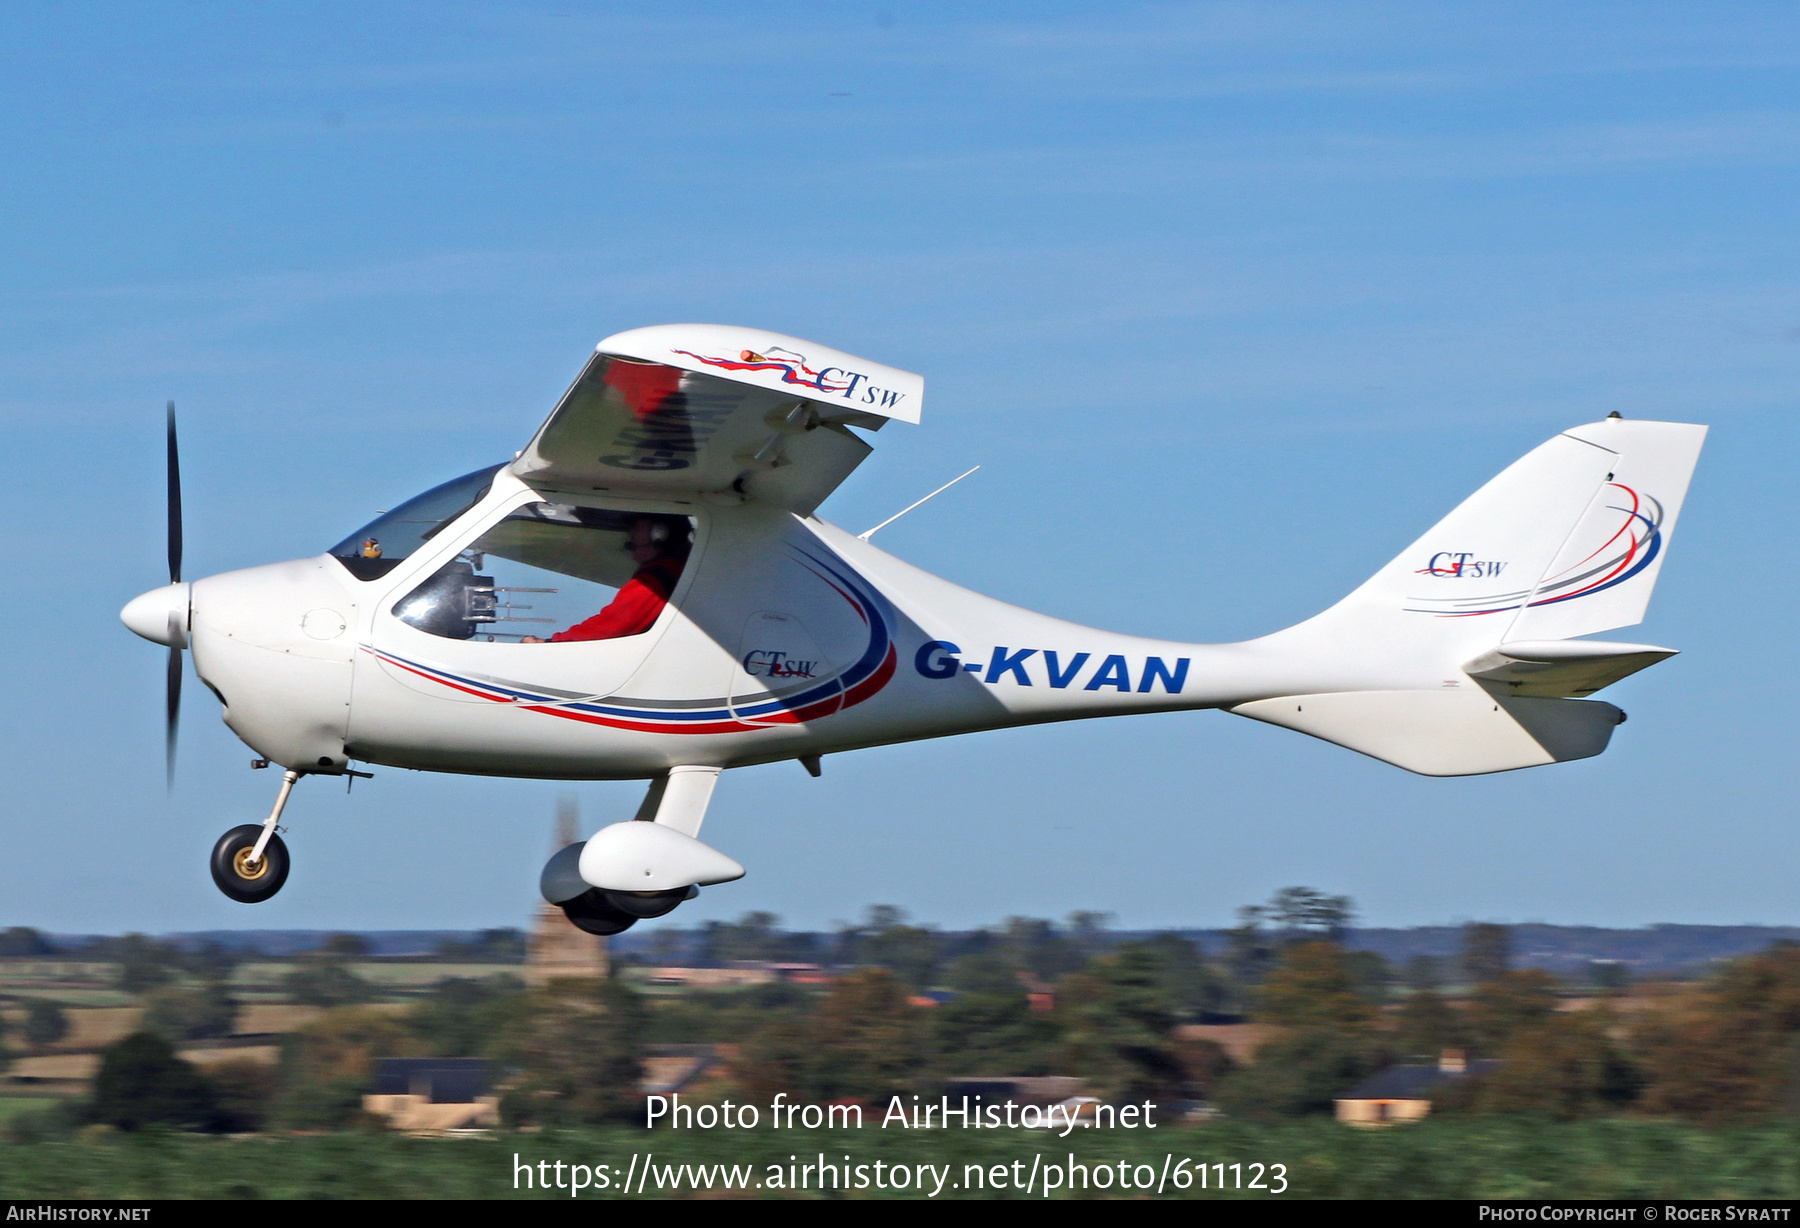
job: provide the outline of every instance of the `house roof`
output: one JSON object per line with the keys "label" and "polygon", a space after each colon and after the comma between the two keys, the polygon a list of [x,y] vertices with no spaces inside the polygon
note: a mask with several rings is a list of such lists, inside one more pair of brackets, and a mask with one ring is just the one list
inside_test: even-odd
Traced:
{"label": "house roof", "polygon": [[1086,1079],[1075,1076],[977,1076],[954,1077],[946,1080],[945,1093],[952,1097],[978,1097],[996,1104],[1005,1098],[1024,1104],[1042,1105],[1059,1102],[1085,1091]]}
{"label": "house roof", "polygon": [[685,1089],[712,1069],[721,1057],[718,1045],[707,1043],[681,1044],[649,1044],[643,1047],[641,1090],[648,1094],[668,1094]]}
{"label": "house roof", "polygon": [[1431,1089],[1446,1082],[1459,1081],[1470,1076],[1488,1073],[1502,1065],[1498,1059],[1479,1059],[1468,1062],[1466,1072],[1444,1071],[1439,1065],[1409,1064],[1389,1066],[1337,1098],[1347,1100],[1388,1100],[1429,1099]]}

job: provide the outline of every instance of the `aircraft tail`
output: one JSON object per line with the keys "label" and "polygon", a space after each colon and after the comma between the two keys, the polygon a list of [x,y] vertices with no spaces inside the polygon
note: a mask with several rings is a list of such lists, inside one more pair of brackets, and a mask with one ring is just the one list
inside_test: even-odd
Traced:
{"label": "aircraft tail", "polygon": [[1704,426],[1610,419],[1559,434],[1504,470],[1350,595],[1322,614],[1270,639],[1317,657],[1355,656],[1366,679],[1389,684],[1259,700],[1231,709],[1241,715],[1293,728],[1423,774],[1465,776],[1598,755],[1624,715],[1612,705],[1578,699],[1674,653],[1670,649],[1572,639],[1642,621],[1707,430]]}

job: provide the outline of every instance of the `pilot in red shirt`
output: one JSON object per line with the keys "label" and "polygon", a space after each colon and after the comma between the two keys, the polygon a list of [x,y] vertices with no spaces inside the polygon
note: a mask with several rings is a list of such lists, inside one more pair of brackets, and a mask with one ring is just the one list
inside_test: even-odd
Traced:
{"label": "pilot in red shirt", "polygon": [[686,518],[667,516],[644,516],[633,522],[628,534],[627,549],[639,567],[607,606],[595,615],[544,640],[529,635],[520,642],[529,643],[587,641],[635,636],[651,629],[682,574],[689,548]]}

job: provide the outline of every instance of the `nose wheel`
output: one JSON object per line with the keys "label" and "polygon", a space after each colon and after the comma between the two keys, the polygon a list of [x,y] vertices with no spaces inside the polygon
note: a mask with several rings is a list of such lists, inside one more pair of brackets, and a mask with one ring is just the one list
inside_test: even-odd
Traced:
{"label": "nose wheel", "polygon": [[258,903],[273,897],[286,881],[290,866],[288,851],[280,836],[271,834],[259,858],[253,855],[264,830],[260,825],[245,824],[225,832],[213,849],[210,866],[213,880],[223,894],[240,903]]}
{"label": "nose wheel", "polygon": [[270,816],[260,825],[241,825],[226,832],[215,845],[211,855],[210,868],[215,885],[229,898],[242,903],[260,903],[274,896],[286,882],[290,863],[285,844],[277,833],[277,824],[300,773],[290,769],[284,774],[281,788]]}

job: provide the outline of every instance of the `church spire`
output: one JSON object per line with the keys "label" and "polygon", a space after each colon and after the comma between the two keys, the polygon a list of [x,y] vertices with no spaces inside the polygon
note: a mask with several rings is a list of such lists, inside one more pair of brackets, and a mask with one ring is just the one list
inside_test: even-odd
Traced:
{"label": "church spire", "polygon": [[[587,934],[572,924],[558,906],[540,900],[528,942],[524,978],[528,986],[536,988],[560,979],[605,979],[610,971],[605,938]],[[552,854],[577,842],[579,827],[577,799],[570,794],[558,798],[551,848]]]}

